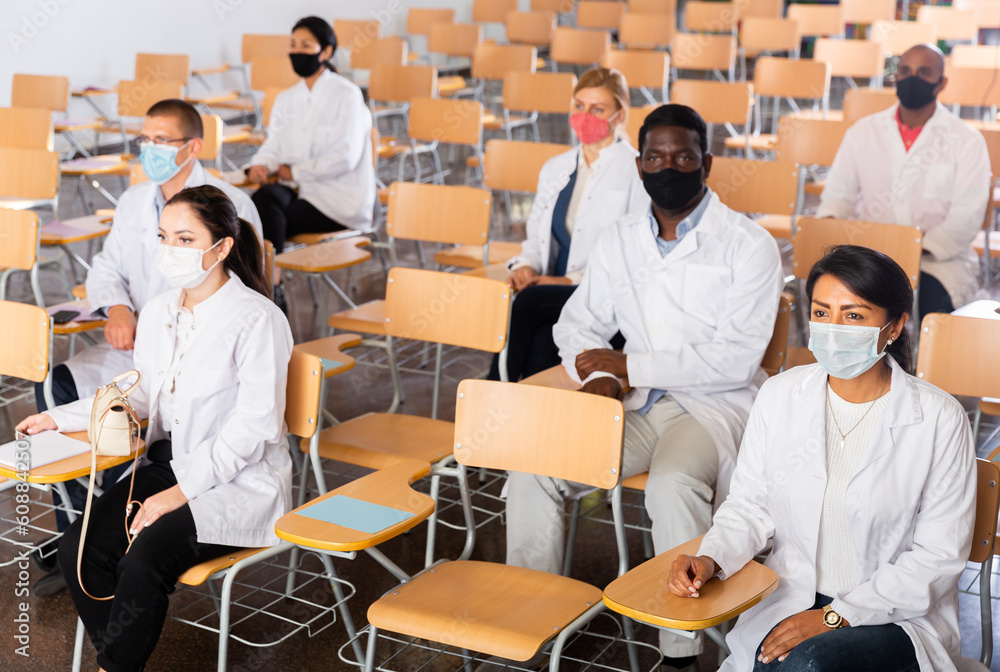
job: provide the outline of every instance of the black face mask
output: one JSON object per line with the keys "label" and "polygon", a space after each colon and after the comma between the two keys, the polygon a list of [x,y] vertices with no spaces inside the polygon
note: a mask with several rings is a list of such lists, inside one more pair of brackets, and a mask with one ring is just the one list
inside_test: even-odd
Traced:
{"label": "black face mask", "polygon": [[675,211],[690,203],[698,194],[701,190],[703,182],[701,169],[690,172],[684,172],[674,169],[666,168],[658,172],[652,172],[642,171],[642,178],[643,186],[653,202],[661,209],[669,211]]}
{"label": "black face mask", "polygon": [[935,100],[934,90],[941,82],[940,78],[936,83],[928,82],[920,77],[914,75],[897,81],[896,92],[901,105],[905,108],[912,110],[923,108]]}
{"label": "black face mask", "polygon": [[290,53],[289,55],[294,72],[299,76],[303,78],[313,76],[322,65],[320,59],[320,54]]}

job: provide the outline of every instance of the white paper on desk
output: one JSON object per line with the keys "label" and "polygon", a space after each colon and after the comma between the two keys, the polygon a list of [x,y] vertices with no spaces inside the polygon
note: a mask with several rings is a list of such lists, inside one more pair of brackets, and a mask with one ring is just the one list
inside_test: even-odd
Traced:
{"label": "white paper on desk", "polygon": [[[90,452],[90,443],[83,441],[77,440],[55,431],[44,431],[24,439],[30,443],[30,468],[41,467],[71,457]],[[16,440],[0,445],[0,464],[12,469],[18,468],[15,456],[19,450],[16,446]]]}

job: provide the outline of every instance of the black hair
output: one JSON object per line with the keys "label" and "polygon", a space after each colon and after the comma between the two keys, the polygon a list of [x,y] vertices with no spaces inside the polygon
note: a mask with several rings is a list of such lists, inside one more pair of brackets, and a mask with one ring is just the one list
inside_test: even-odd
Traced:
{"label": "black hair", "polygon": [[[319,17],[314,16],[311,16],[300,19],[293,27],[292,32],[301,28],[308,30],[319,43],[321,53],[327,46],[331,46],[335,54],[338,45],[336,35],[330,23]],[[326,68],[335,73],[336,69],[332,62],[333,54],[331,54],[331,59],[323,63]]]}
{"label": "black hair", "polygon": [[146,113],[146,117],[155,117],[170,116],[176,118],[179,124],[181,131],[185,138],[204,138],[204,132],[202,120],[196,108],[186,101],[175,99],[166,99],[153,104]]}
{"label": "black hair", "polygon": [[[913,305],[913,291],[907,274],[890,256],[866,247],[851,245],[840,245],[833,248],[813,266],[807,279],[806,290],[810,306],[814,287],[820,276],[831,275],[841,281],[853,294],[885,310],[890,321],[895,322],[904,314],[911,314]],[[886,350],[904,370],[911,371],[913,354],[909,331],[904,329]]]}
{"label": "black hair", "polygon": [[188,206],[199,220],[209,231],[212,237],[213,244],[225,237],[232,237],[234,242],[232,249],[223,262],[224,268],[235,273],[245,285],[257,291],[266,297],[270,297],[271,287],[264,274],[262,244],[253,226],[238,216],[235,206],[225,192],[215,186],[204,185],[184,189],[173,196],[165,205],[184,204]]}
{"label": "black hair", "polygon": [[700,148],[703,156],[708,153],[707,125],[699,114],[692,108],[678,104],[664,104],[652,111],[645,119],[639,131],[638,138],[638,150],[641,157],[647,133],[655,128],[671,126],[675,126],[693,130],[698,134]]}

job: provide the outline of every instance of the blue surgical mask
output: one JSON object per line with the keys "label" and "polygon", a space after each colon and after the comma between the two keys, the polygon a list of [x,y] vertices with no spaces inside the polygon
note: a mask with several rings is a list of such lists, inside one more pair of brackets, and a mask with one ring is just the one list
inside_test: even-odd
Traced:
{"label": "blue surgical mask", "polygon": [[840,379],[853,379],[867,371],[885,355],[885,351],[879,352],[878,347],[879,336],[884,329],[892,324],[892,321],[881,328],[864,326],[814,322],[810,322],[810,336],[808,346],[820,365],[830,376]]}
{"label": "blue surgical mask", "polygon": [[[191,158],[191,156],[182,164],[178,165],[175,160],[180,148],[169,145],[147,142],[142,144],[140,152],[140,160],[143,170],[150,181],[158,185],[164,184],[176,175]],[[181,148],[185,147],[189,143],[185,143]]]}

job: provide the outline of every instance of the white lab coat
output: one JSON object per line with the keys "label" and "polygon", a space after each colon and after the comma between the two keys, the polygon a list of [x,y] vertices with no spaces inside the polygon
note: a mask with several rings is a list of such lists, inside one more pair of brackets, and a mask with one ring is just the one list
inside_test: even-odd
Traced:
{"label": "white lab coat", "polygon": [[303,80],[277,95],[272,109],[267,139],[245,168],[255,165],[264,165],[272,174],[283,164],[290,165],[294,182],[298,189],[298,196],[307,201],[327,217],[349,228],[362,230],[371,228],[376,194],[376,187],[371,140],[372,118],[359,87],[340,75],[324,70],[310,91]]}
{"label": "white lab coat", "polygon": [[858,121],[849,128],[838,151],[822,194],[817,216],[891,223],[920,228],[924,232],[922,270],[940,280],[957,308],[970,302],[978,287],[977,260],[971,248],[972,241],[982,227],[990,188],[990,165],[985,140],[980,133],[939,104],[908,153],[904,147],[896,120],[897,105]]}
{"label": "white lab coat", "polygon": [[[960,653],[957,582],[968,558],[975,515],[976,489],[975,455],[969,423],[962,408],[948,393],[906,374],[890,357],[892,372],[890,396],[875,437],[865,451],[847,488],[847,515],[858,558],[858,586],[837,595],[831,607],[855,626],[898,623],[911,639],[922,672],[954,672]],[[772,538],[774,547],[765,563],[779,575],[777,591],[742,616],[726,640],[733,652],[719,672],[751,672],[757,648],[771,629],[786,617],[811,608],[815,600],[817,543],[827,477],[825,413],[827,374],[816,364],[794,368],[764,383],[751,412],[728,499],[718,511],[698,553],[713,557],[726,577],[741,569]]]}
{"label": "white lab coat", "polygon": [[[140,314],[133,363],[141,375],[140,385],[130,398],[140,417],[149,417],[146,445],[164,438],[172,438],[172,468],[183,493],[188,498],[199,542],[246,547],[265,547],[279,542],[273,530],[277,519],[291,509],[291,466],[284,419],[287,372],[293,343],[287,320],[272,301],[246,286],[232,273],[228,282],[214,294],[194,308],[196,336],[189,342],[175,380],[170,437],[166,436],[160,423],[158,398],[172,361],[174,344],[173,324],[168,307],[181,290],[173,290],[155,297]],[[86,398],[49,411],[61,431],[77,431],[88,427],[93,398]]]}
{"label": "white lab coat", "polygon": [[780,255],[773,237],[748,218],[727,208],[714,193],[699,223],[662,259],[651,228],[649,210],[625,216],[609,229],[594,248],[583,281],[566,304],[552,333],[563,363],[571,378],[579,382],[574,359],[585,349],[610,348],[610,339],[619,329],[626,339],[628,381],[633,389],[623,402],[629,411],[644,407],[650,389],[664,389],[705,428],[714,440],[719,456],[719,476],[716,489],[716,505],[725,499],[737,449],[756,391],[767,375],[759,366],[773,331],[782,285]]}
{"label": "white lab coat", "polygon": [[[648,211],[650,201],[639,178],[635,162],[638,152],[624,139],[615,142],[601,150],[596,171],[592,173],[586,185],[573,230],[566,272],[569,277],[583,273],[595,244],[604,232],[616,221],[627,213]],[[527,264],[540,274],[551,275],[555,266],[557,246],[552,243],[552,216],[559,194],[566,186],[579,161],[581,148],[577,147],[549,159],[540,171],[537,191],[526,226],[526,237],[520,254],[507,262],[508,269]]]}
{"label": "white lab coat", "polygon": [[[88,301],[92,307],[106,309],[115,305],[125,305],[138,312],[154,297],[170,289],[157,268],[156,251],[159,245],[158,230],[158,217],[155,200],[159,186],[148,180],[123,192],[115,211],[114,222],[101,251],[94,256],[86,281]],[[73,376],[79,397],[92,396],[100,385],[107,384],[118,373],[133,368],[131,351],[116,350],[103,340],[96,345],[84,350],[65,362]],[[209,185],[222,189],[233,202],[240,217],[251,223],[263,241],[260,219],[254,204],[246,193],[209,174],[196,160],[184,188]]]}

